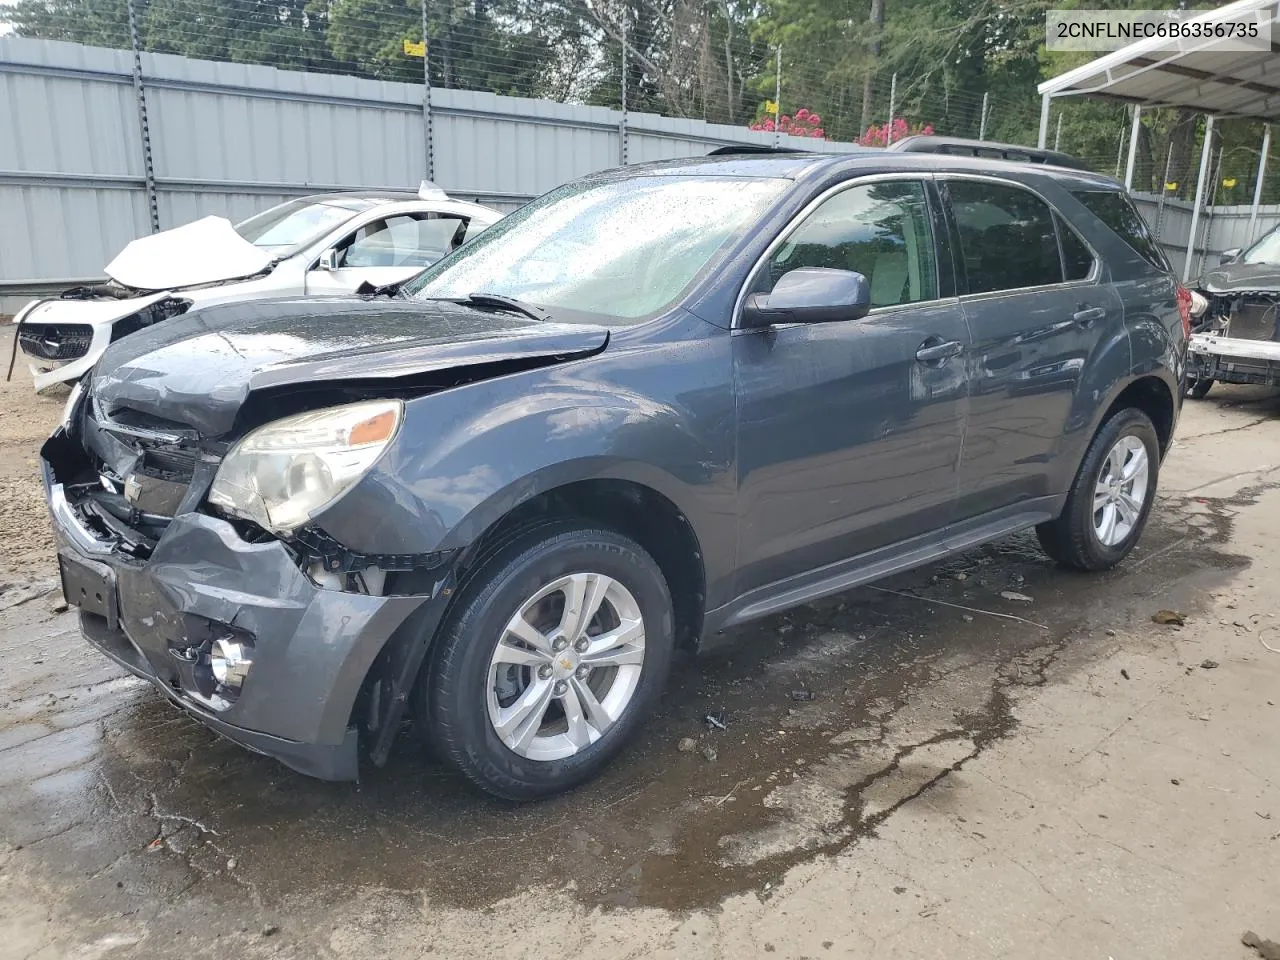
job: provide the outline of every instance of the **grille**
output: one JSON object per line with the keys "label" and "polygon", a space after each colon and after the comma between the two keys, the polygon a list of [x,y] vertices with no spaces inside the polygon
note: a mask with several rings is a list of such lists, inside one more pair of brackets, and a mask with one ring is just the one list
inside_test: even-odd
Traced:
{"label": "grille", "polygon": [[1280,339],[1277,335],[1277,301],[1269,299],[1244,299],[1230,320],[1227,335],[1233,338],[1261,340],[1275,340]]}
{"label": "grille", "polygon": [[78,359],[87,354],[91,344],[93,333],[92,327],[81,324],[58,324],[24,323],[19,327],[19,342],[23,352],[30,356],[49,361],[66,361]]}

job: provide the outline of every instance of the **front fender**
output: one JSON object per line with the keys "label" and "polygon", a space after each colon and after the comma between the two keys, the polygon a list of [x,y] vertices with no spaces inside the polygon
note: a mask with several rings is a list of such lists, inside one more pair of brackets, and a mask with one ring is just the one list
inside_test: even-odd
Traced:
{"label": "front fender", "polygon": [[514,508],[544,492],[575,482],[602,479],[633,481],[662,494],[687,516],[703,548],[709,583],[718,570],[730,571],[735,544],[733,408],[726,337],[710,337],[692,342],[647,344],[632,350],[611,348],[599,356],[468,385],[408,401],[400,434],[372,471],[348,494],[316,518],[319,526],[350,549],[366,553],[422,554],[465,547]]}

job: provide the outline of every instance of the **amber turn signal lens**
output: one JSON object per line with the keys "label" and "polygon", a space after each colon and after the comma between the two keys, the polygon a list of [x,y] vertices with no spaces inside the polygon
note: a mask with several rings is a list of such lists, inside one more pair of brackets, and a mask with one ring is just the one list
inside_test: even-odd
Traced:
{"label": "amber turn signal lens", "polygon": [[349,444],[353,446],[360,446],[372,443],[377,443],[387,440],[395,429],[396,421],[395,413],[390,410],[357,423],[352,427],[349,438]]}

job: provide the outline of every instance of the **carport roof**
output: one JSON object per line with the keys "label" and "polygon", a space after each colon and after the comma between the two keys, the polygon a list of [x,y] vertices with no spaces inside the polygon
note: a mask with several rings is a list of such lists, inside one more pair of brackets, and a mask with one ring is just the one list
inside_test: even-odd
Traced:
{"label": "carport roof", "polygon": [[[1138,41],[1038,85],[1038,93],[1046,97],[1091,96],[1151,107],[1178,107],[1223,118],[1233,117],[1280,121],[1280,36],[1273,35],[1269,51],[1221,50],[1225,41],[1217,38],[1178,40],[1178,50],[1167,49],[1168,41],[1155,38]],[[1197,21],[1237,19],[1243,14],[1258,13],[1260,22],[1270,21],[1276,35],[1277,0],[1238,0],[1193,18]]]}

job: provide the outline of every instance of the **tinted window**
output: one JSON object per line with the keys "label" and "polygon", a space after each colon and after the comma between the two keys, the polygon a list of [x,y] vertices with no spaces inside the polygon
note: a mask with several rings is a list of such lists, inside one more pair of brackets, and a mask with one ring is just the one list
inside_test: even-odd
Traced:
{"label": "tinted window", "polygon": [[803,267],[824,267],[861,272],[870,282],[872,306],[885,306],[936,299],[938,294],[936,261],[930,218],[923,183],[894,181],[853,186],[829,198],[810,214],[775,252],[753,284],[753,292],[768,292],[786,272]]}
{"label": "tinted window", "polygon": [[1117,191],[1073,191],[1073,196],[1094,214],[1146,261],[1157,268],[1166,271],[1171,269],[1166,257],[1152,236],[1146,222],[1125,194]]}
{"label": "tinted window", "polygon": [[1059,216],[1057,220],[1059,237],[1061,243],[1066,280],[1070,281],[1086,279],[1093,268],[1094,258],[1092,251],[1072,228]]}
{"label": "tinted window", "polygon": [[970,294],[1062,283],[1063,275],[1052,211],[1043,201],[1029,192],[1015,187],[976,181],[955,181],[947,185],[960,238],[960,243]]}

